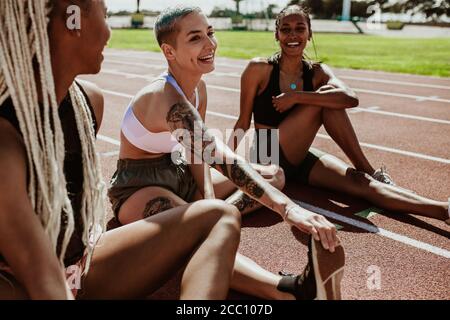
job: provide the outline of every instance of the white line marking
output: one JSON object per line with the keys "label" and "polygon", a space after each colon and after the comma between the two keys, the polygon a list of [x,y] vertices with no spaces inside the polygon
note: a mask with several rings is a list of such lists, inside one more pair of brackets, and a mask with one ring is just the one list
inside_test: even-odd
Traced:
{"label": "white line marking", "polygon": [[[360,145],[369,148],[384,151],[402,155],[433,161],[442,163],[446,164],[450,164],[450,159],[441,158],[427,155],[425,154],[418,153],[391,148],[383,146],[376,145],[362,142],[360,142]],[[318,133],[317,137],[329,140],[333,140],[330,136]]]}
{"label": "white line marking", "polygon": [[407,94],[395,93],[380,91],[363,89],[355,88],[351,88],[356,92],[367,93],[372,94],[390,96],[414,99],[420,102],[425,101],[433,101],[437,102],[450,103],[450,100],[446,99],[442,99],[433,97],[429,97],[412,95]]}
{"label": "white line marking", "polygon": [[367,231],[402,243],[437,255],[449,259],[450,257],[450,251],[445,249],[434,246],[427,243],[410,238],[406,236],[377,227],[373,225],[350,218],[331,211],[320,208],[294,199],[292,200],[305,209],[318,213],[322,215],[342,222],[356,227]]}
{"label": "white line marking", "polygon": [[125,62],[117,60],[112,60],[108,59],[110,60],[105,60],[106,63],[110,63],[124,65],[136,66],[140,67],[144,67],[153,69],[166,70],[167,68],[167,64],[162,65],[160,64],[141,63],[137,62]]}
{"label": "white line marking", "polygon": [[100,156],[103,157],[110,157],[119,155],[119,151],[112,151],[110,152],[100,153]]}
{"label": "white line marking", "polygon": [[[450,124],[450,121],[446,120],[425,117],[398,113],[383,111],[374,109],[357,107],[359,108],[353,108],[361,112],[365,112],[384,115],[397,117],[416,120],[424,121],[443,124]],[[352,110],[354,109],[349,109]]]}
{"label": "white line marking", "polygon": [[429,88],[441,89],[450,90],[450,86],[446,86],[430,84],[421,83],[407,82],[392,80],[381,79],[371,78],[356,77],[352,76],[339,75],[338,77],[342,79],[361,81],[380,83],[391,84],[396,84],[406,86],[422,87]]}
{"label": "white line marking", "polygon": [[240,91],[240,89],[233,88],[221,86],[207,84],[207,88],[219,89],[220,90],[232,92],[236,92],[239,93]]}
{"label": "white line marking", "polygon": [[144,75],[128,73],[110,69],[103,69],[102,68],[101,73],[106,74],[116,75],[123,76],[127,78],[137,78],[144,79],[150,81],[154,80],[157,76],[157,75],[152,74],[148,74]]}
{"label": "white line marking", "polygon": [[450,83],[448,79],[443,77],[434,76],[420,75],[412,74],[388,72],[377,70],[365,70],[357,69],[341,68],[337,69],[336,67],[337,70],[345,72],[359,73],[363,73],[363,74],[367,73],[372,74],[385,76],[390,77],[395,76],[413,79],[413,78],[418,80],[419,81],[426,81],[430,79],[437,80]]}
{"label": "white line marking", "polygon": [[[389,152],[427,160],[438,162],[446,164],[450,164],[450,159],[446,159],[427,155],[413,152],[396,149],[367,143],[361,142],[360,141],[360,145],[369,148]],[[230,115],[217,112],[207,111],[207,114],[233,120],[237,120],[239,118],[236,116]],[[113,95],[121,96],[122,97],[130,98],[133,96],[129,95],[120,93],[116,93],[113,91],[105,90],[101,90],[104,92]],[[317,137],[330,140],[333,139],[327,135],[317,134]]]}
{"label": "white line marking", "polygon": [[120,141],[117,140],[103,135],[97,135],[97,139],[107,142],[116,146],[120,146]]}
{"label": "white line marking", "polygon": [[101,91],[107,94],[118,96],[126,98],[133,98],[134,96],[129,94],[121,93],[113,91],[101,89],[103,90]]}
{"label": "white line marking", "polygon": [[[104,53],[105,57],[110,56],[125,58],[130,59],[128,58],[133,57],[143,59],[147,59],[160,62],[162,63],[166,63],[167,62],[163,59],[159,57],[158,58],[149,56],[137,55],[124,55],[113,53]],[[235,64],[224,62],[220,62],[221,57],[220,59],[216,57],[215,65],[218,66],[228,67],[231,68],[240,69],[241,71],[245,68],[249,61],[245,61],[245,64],[238,64],[243,60],[238,60]]]}

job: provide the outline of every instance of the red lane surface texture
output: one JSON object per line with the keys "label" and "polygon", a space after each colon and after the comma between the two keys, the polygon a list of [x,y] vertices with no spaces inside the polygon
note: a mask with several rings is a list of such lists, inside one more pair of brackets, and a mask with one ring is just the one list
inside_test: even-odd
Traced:
{"label": "red lane surface texture", "polygon": [[[411,215],[403,215],[385,211],[367,218],[354,215],[373,206],[368,202],[341,194],[297,185],[288,185],[285,191],[291,198],[306,204],[319,213],[329,215],[330,220],[342,227],[339,234],[347,253],[347,266],[342,285],[344,299],[450,299],[450,227],[438,221]],[[450,79],[343,69],[335,69],[336,74],[357,91],[360,101],[360,108],[348,112],[365,153],[375,168],[385,164],[397,183],[418,193],[445,202],[450,193]],[[119,150],[118,142],[122,115],[132,96],[164,70],[166,64],[160,54],[129,51],[107,50],[102,70],[99,75],[82,77],[99,85],[105,92],[105,114],[98,142],[98,150],[101,156],[104,177],[107,182],[114,172]],[[288,227],[275,213],[262,209],[244,218],[240,251],[272,272],[285,271],[295,273],[301,272],[306,262],[306,235]],[[215,72],[205,77],[208,87],[208,105],[207,126],[223,131],[232,128],[239,111],[239,76],[247,61],[218,58]],[[313,145],[342,159],[349,161],[322,128]],[[170,299],[178,297],[180,273],[152,295],[151,299]],[[251,298],[232,291],[229,297],[240,299]],[[111,210],[107,202],[108,214],[111,217]]]}

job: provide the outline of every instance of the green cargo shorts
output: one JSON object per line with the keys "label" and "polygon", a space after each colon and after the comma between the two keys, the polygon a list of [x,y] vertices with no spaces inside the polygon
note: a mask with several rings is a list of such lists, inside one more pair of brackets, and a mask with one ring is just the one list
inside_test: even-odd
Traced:
{"label": "green cargo shorts", "polygon": [[117,169],[111,179],[111,186],[108,191],[108,196],[112,205],[112,210],[117,220],[119,211],[124,202],[133,194],[140,189],[151,186],[161,187],[172,192],[187,202],[191,202],[195,194],[197,187],[188,165],[184,159],[180,158],[176,164],[171,160],[171,154],[167,154],[159,158],[153,159],[119,159],[117,163]]}

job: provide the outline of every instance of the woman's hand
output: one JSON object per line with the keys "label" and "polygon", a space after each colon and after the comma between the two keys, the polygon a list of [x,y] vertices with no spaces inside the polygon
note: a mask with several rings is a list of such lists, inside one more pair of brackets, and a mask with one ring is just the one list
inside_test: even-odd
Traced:
{"label": "woman's hand", "polygon": [[339,246],[339,242],[337,235],[336,227],[323,216],[319,215],[295,205],[293,206],[287,207],[284,216],[285,221],[296,227],[300,230],[313,236],[315,240],[322,242],[323,247],[331,252],[335,252],[335,247]]}
{"label": "woman's hand", "polygon": [[298,93],[296,92],[290,92],[286,93],[282,93],[276,97],[272,97],[272,102],[274,107],[278,112],[282,113],[288,110],[298,103],[296,100]]}

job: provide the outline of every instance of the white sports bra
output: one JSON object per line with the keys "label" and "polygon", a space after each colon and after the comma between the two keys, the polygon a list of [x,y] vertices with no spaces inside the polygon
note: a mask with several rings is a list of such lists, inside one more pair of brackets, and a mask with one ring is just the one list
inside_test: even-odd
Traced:
{"label": "white sports bra", "polygon": [[[167,131],[155,133],[147,130],[137,118],[136,119],[131,102],[125,112],[121,126],[122,132],[128,141],[136,147],[142,150],[152,153],[170,153],[176,151],[181,151],[183,148],[181,144],[172,136],[171,132]],[[184,93],[172,75],[166,72],[159,76],[156,80],[160,79],[164,80],[172,85],[180,95],[186,98]],[[199,97],[197,87],[195,90],[195,108],[198,109],[199,105]]]}

